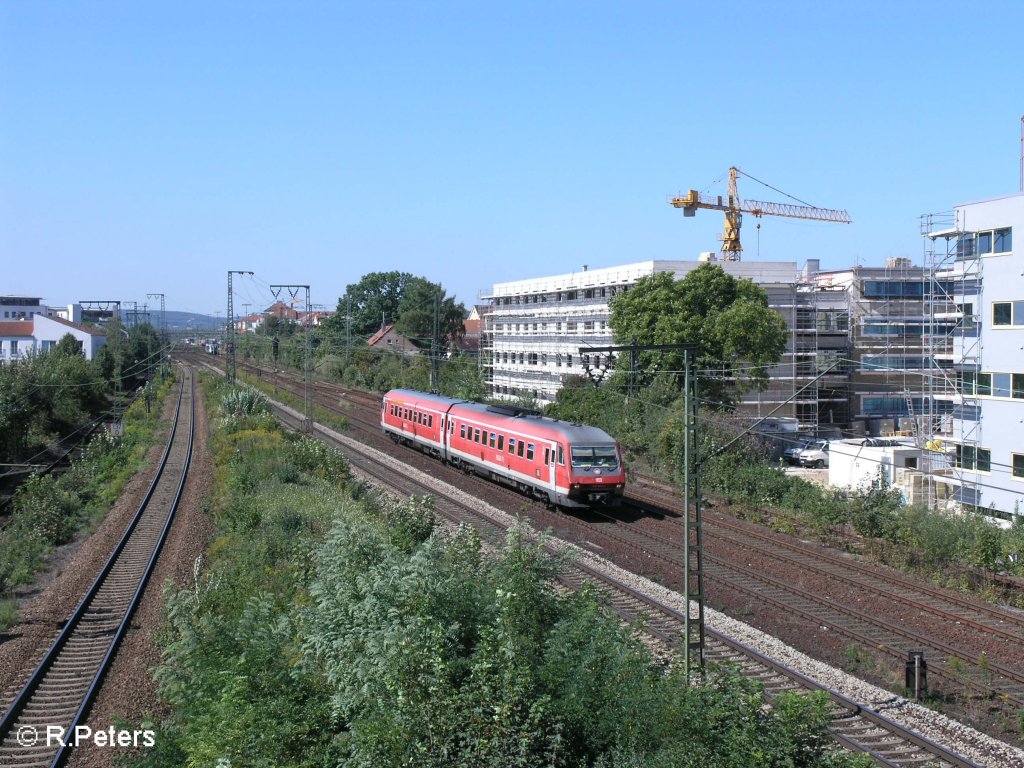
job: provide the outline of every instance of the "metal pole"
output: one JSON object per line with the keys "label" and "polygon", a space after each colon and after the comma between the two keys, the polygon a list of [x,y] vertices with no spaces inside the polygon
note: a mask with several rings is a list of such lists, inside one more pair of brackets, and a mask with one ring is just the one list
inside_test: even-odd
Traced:
{"label": "metal pole", "polygon": [[684,350],[684,418],[683,451],[684,473],[683,481],[684,529],[684,582],[683,593],[685,610],[684,633],[684,659],[686,684],[689,684],[691,664],[691,655],[690,638],[691,634],[690,585],[690,536],[691,532],[690,523],[690,400],[691,393],[690,384],[690,362],[688,352]]}
{"label": "metal pole", "polygon": [[[691,447],[693,462],[693,475],[692,482],[694,498],[693,507],[692,541],[688,537],[688,549],[692,550],[691,558],[692,574],[695,583],[690,591],[696,605],[697,613],[695,627],[691,627],[694,637],[689,639],[697,655],[697,668],[703,675],[705,642],[704,587],[703,550],[701,491],[701,465],[699,437],[699,384],[697,375],[692,375],[691,379],[692,393],[692,421],[693,439]],[[688,361],[692,361],[691,352],[687,349],[686,354]]]}
{"label": "metal pole", "polygon": [[313,414],[312,391],[311,328],[310,287],[306,285],[305,290],[305,299],[306,303],[305,324],[304,365],[305,372],[304,379],[304,401],[305,411],[304,425],[306,434],[312,434]]}
{"label": "metal pole", "polygon": [[228,359],[226,369],[227,379],[233,383],[237,381],[235,322],[233,310],[233,275],[253,275],[253,271],[235,270],[228,270],[227,276],[228,280],[227,311],[227,343],[226,341]]}

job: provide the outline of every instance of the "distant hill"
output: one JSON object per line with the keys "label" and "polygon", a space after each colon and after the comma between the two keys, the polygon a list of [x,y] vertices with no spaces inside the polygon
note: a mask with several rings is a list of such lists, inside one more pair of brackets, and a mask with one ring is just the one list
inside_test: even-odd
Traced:
{"label": "distant hill", "polygon": [[[210,329],[223,327],[225,319],[189,312],[166,310],[165,315],[168,330],[183,330],[191,328],[198,329]],[[159,324],[159,312],[151,317]]]}
{"label": "distant hill", "polygon": [[[224,324],[224,319],[196,313],[170,310],[165,310],[165,319],[169,331],[182,331],[192,329],[196,330],[222,328]],[[149,315],[149,321],[155,329],[159,327],[160,319],[159,308],[155,312],[151,307],[148,311]],[[122,320],[127,321],[128,313],[122,310]]]}

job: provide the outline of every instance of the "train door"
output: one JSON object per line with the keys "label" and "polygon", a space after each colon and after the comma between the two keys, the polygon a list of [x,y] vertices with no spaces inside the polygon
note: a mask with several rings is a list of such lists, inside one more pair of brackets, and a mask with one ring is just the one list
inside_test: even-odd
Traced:
{"label": "train door", "polygon": [[556,453],[554,444],[550,444],[544,448],[544,456],[545,470],[543,474],[545,485],[550,489],[554,489],[555,485],[555,463]]}

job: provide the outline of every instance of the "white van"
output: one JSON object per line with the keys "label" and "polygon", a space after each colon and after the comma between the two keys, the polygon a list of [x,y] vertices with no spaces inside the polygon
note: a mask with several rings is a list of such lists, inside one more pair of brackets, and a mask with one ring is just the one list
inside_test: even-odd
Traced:
{"label": "white van", "polygon": [[811,467],[820,468],[829,466],[829,442],[826,440],[817,440],[799,453],[798,460],[800,465],[804,467]]}

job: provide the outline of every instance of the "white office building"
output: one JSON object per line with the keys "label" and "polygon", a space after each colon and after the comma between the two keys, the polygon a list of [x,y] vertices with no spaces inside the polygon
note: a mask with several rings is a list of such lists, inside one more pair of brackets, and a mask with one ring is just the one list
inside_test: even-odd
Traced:
{"label": "white office building", "polygon": [[[485,314],[482,344],[482,363],[490,396],[501,399],[532,398],[543,404],[553,402],[567,375],[585,375],[607,363],[606,354],[581,352],[582,347],[608,347],[614,342],[610,322],[610,300],[620,292],[629,290],[640,278],[667,271],[679,279],[714,257],[706,253],[700,261],[655,260],[597,269],[584,268],[572,273],[494,284],[492,296],[482,297],[491,301],[490,310]],[[796,262],[762,262],[722,261],[716,263],[733,277],[749,279],[765,287],[784,286],[789,293],[798,280]]]}
{"label": "white office building", "polygon": [[1024,301],[1024,254],[1020,243],[1024,233],[1024,192],[957,206],[950,225],[926,231],[934,263],[936,295],[933,305],[937,320],[956,317],[954,332],[936,340],[932,353],[936,358],[947,357],[951,363],[948,376],[939,369],[932,379],[938,397],[952,402],[952,413],[936,420],[936,436],[951,450],[954,466],[933,472],[946,494],[963,505],[1005,520],[1024,512]]}

